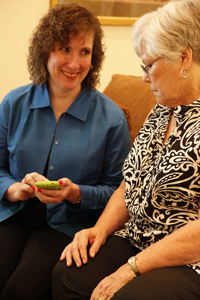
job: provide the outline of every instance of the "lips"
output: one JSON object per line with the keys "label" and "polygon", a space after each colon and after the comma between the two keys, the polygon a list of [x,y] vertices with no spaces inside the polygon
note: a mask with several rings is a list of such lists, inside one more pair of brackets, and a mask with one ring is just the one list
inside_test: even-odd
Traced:
{"label": "lips", "polygon": [[156,91],[157,93],[157,90],[152,88],[151,87],[151,91],[155,93]]}

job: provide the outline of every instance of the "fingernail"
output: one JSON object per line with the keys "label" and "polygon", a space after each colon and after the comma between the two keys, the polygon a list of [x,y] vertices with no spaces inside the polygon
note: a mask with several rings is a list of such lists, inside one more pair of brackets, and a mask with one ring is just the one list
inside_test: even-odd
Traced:
{"label": "fingernail", "polygon": [[40,189],[36,190],[39,192],[42,192],[42,190]]}
{"label": "fingernail", "polygon": [[58,181],[61,186],[62,184],[62,180],[60,180]]}
{"label": "fingernail", "polygon": [[33,186],[33,189],[36,190],[36,188],[37,187]]}

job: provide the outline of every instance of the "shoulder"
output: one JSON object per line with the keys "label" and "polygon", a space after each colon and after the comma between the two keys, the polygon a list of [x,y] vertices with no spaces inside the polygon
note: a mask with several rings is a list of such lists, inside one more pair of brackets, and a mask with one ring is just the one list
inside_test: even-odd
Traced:
{"label": "shoulder", "polygon": [[95,90],[94,93],[94,101],[96,101],[98,105],[105,109],[108,113],[115,113],[120,116],[124,115],[124,113],[123,111],[116,103],[101,92],[97,90]]}
{"label": "shoulder", "polygon": [[100,104],[98,105],[102,106],[102,109],[105,115],[115,126],[119,126],[119,124],[124,124],[122,125],[123,127],[126,126],[129,130],[131,133],[132,129],[132,120],[131,115],[129,110],[124,107],[120,105],[118,105],[112,100],[102,93],[98,91],[95,91],[95,97]]}
{"label": "shoulder", "polygon": [[15,103],[20,101],[24,99],[24,97],[26,97],[30,94],[32,94],[33,89],[37,88],[36,86],[31,83],[32,84],[25,85],[12,90],[5,96],[1,103],[1,105],[7,104],[10,105],[15,104]]}
{"label": "shoulder", "polygon": [[33,94],[35,94],[35,91],[39,89],[40,87],[32,84],[28,84],[17,88],[12,90],[5,96],[0,105],[0,117],[5,119],[16,118],[28,113],[32,104],[33,98]]}

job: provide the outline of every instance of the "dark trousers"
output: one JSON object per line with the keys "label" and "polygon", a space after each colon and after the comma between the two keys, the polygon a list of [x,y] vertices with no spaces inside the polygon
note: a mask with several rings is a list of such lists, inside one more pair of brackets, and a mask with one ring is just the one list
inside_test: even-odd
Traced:
{"label": "dark trousers", "polygon": [[[122,264],[126,263],[129,257],[134,255],[139,251],[135,248],[130,246],[130,245],[124,238],[113,236],[108,239],[106,244],[102,247],[94,259],[89,259],[88,264],[84,265],[80,268],[76,268],[75,264],[68,268],[65,261],[57,263],[53,272],[52,286],[53,290],[53,300],[89,300],[93,290],[103,278],[116,271]],[[152,271],[135,278],[127,284],[113,296],[113,300],[165,300],[200,300],[200,275],[190,268],[186,266],[182,266],[180,267],[176,267],[157,270]]]}
{"label": "dark trousers", "polygon": [[51,281],[52,271],[64,248],[72,239],[64,234],[49,227],[46,221],[46,206],[35,200],[31,201],[23,211],[0,224],[0,300],[51,300]]}

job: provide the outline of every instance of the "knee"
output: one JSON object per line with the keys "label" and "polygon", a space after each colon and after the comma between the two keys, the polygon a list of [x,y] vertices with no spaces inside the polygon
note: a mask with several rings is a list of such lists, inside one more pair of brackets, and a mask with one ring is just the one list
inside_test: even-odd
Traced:
{"label": "knee", "polygon": [[64,283],[64,279],[66,275],[67,269],[66,265],[64,262],[58,261],[53,270],[52,275],[52,299],[60,299],[58,300],[64,299],[64,296],[65,298],[67,294],[66,287],[67,287]]}
{"label": "knee", "polygon": [[75,264],[70,267],[67,267],[65,262],[61,261],[59,261],[55,266],[52,275],[52,299],[58,300],[75,299],[90,299],[90,297],[92,290],[91,290],[87,287],[87,283],[89,284],[87,276],[83,275],[84,267],[80,268],[76,268]]}
{"label": "knee", "polygon": [[53,270],[52,275],[52,284],[53,288],[57,287],[57,285],[60,285],[62,281],[63,276],[66,276],[67,267],[66,266],[64,263],[65,262],[58,261]]}
{"label": "knee", "polygon": [[18,278],[13,278],[9,280],[6,285],[0,296],[0,299],[3,300],[14,299],[18,300],[33,299],[41,299],[39,296],[40,291],[37,289],[33,290],[29,283],[24,281],[25,280],[18,280]]}

